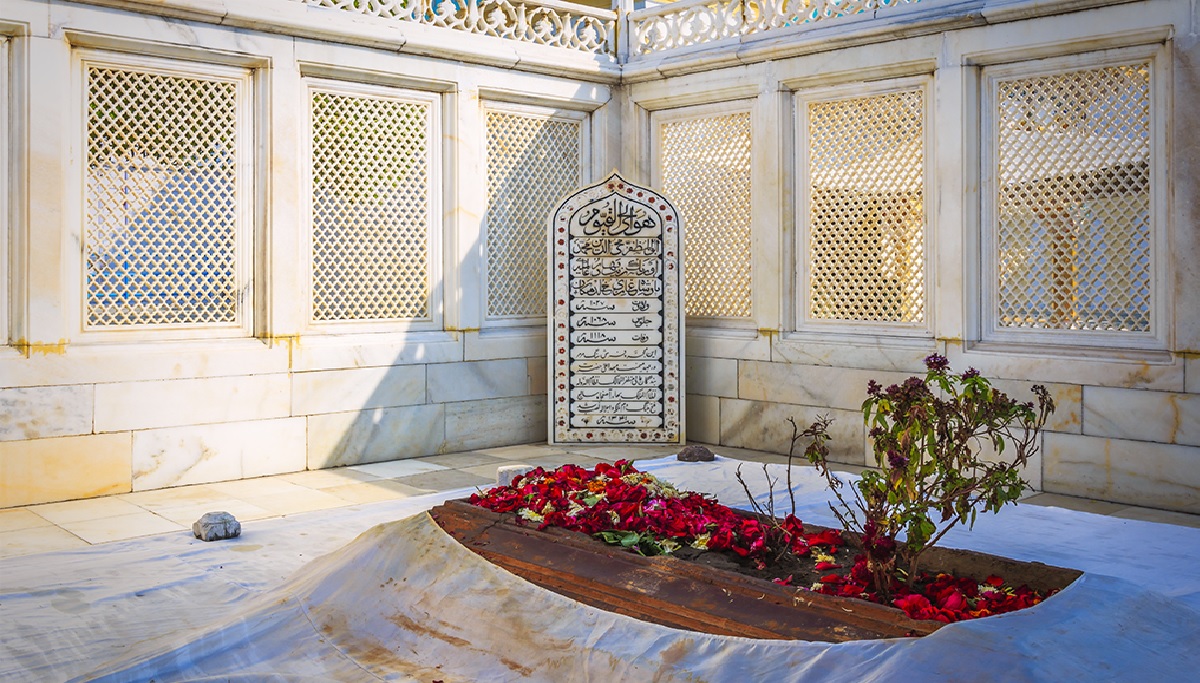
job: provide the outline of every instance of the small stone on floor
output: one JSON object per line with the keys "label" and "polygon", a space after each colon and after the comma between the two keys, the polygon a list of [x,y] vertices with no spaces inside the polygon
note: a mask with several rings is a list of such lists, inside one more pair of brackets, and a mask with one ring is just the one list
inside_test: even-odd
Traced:
{"label": "small stone on floor", "polygon": [[685,462],[709,462],[715,460],[715,454],[709,449],[700,445],[690,445],[683,448],[677,455],[677,460]]}
{"label": "small stone on floor", "polygon": [[206,513],[191,526],[196,537],[203,541],[211,541],[228,539],[238,537],[241,533],[241,525],[232,514],[224,511]]}

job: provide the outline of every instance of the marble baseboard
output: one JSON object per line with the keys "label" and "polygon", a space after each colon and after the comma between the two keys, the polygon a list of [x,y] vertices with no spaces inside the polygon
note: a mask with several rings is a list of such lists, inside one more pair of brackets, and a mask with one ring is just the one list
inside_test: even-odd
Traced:
{"label": "marble baseboard", "polygon": [[[835,419],[830,427],[831,439],[829,444],[831,460],[851,464],[865,464],[865,435],[861,412],[769,402],[734,399],[720,399],[720,444],[775,453],[786,453],[789,449],[792,428],[787,418],[792,417],[802,430],[820,416],[827,415]],[[796,446],[801,449],[807,443]]]}
{"label": "marble baseboard", "polygon": [[686,431],[685,436],[688,443],[717,443],[720,439],[720,399],[715,396],[708,396],[687,394],[685,406],[686,414],[685,427]]}
{"label": "marble baseboard", "polygon": [[542,441],[548,438],[546,396],[526,396],[520,397],[446,404],[445,438],[444,453]]}
{"label": "marble baseboard", "polygon": [[445,440],[445,407],[441,405],[421,405],[309,416],[307,420],[307,465],[309,469],[318,469],[432,455],[442,451]]}
{"label": "marble baseboard", "polygon": [[1200,447],[1150,443],[1098,437],[1048,433],[1045,444],[1043,483],[1046,491],[1147,507],[1172,510],[1195,514],[1200,513]]}
{"label": "marble baseboard", "polygon": [[0,442],[0,508],[93,497],[131,491],[132,438],[129,433],[75,436],[14,442]]}
{"label": "marble baseboard", "polygon": [[301,470],[306,466],[305,422],[303,418],[278,419],[138,431],[133,433],[133,488],[137,491],[255,477]]}
{"label": "marble baseboard", "polygon": [[1083,433],[1092,436],[1195,446],[1200,446],[1200,395],[1191,394],[1096,387],[1084,387],[1083,392]]}

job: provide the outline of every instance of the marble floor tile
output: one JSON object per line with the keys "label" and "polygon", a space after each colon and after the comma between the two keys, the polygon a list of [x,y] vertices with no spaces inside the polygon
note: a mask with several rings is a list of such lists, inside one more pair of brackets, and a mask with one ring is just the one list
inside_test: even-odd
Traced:
{"label": "marble floor tile", "polygon": [[339,467],[330,469],[305,471],[286,474],[278,476],[278,479],[313,489],[325,489],[350,485],[362,482],[379,481],[383,478],[347,467]]}
{"label": "marble floor tile", "polygon": [[461,471],[480,477],[487,479],[494,485],[496,481],[497,471],[500,466],[533,466],[528,463],[523,461],[509,460],[505,460],[498,464],[488,464],[461,468]]}
{"label": "marble floor tile", "polygon": [[314,490],[309,488],[283,480],[277,477],[265,477],[261,478],[222,482],[208,485],[229,497],[257,503],[257,499],[263,496],[271,496],[293,494],[300,494]]}
{"label": "marble floor tile", "polygon": [[425,490],[393,480],[375,480],[371,481],[353,483],[321,489],[323,492],[331,494],[353,504],[369,503],[400,499],[425,494]]}
{"label": "marble floor tile", "polygon": [[191,504],[199,505],[227,500],[231,497],[208,484],[199,484],[123,494],[119,494],[115,497],[152,511],[156,511],[162,508],[178,507]]}
{"label": "marble floor tile", "polygon": [[464,469],[475,466],[484,465],[497,465],[506,463],[506,459],[475,452],[464,452],[417,459],[417,462],[423,462],[453,469]]}
{"label": "marble floor tile", "polygon": [[325,491],[297,487],[301,492],[292,492],[271,494],[253,498],[254,504],[276,515],[287,515],[346,506],[350,504],[348,501]]}
{"label": "marble floor tile", "polygon": [[16,531],[40,527],[51,526],[51,522],[27,509],[21,508],[0,510],[0,532]]}
{"label": "marble floor tile", "polygon": [[494,485],[494,478],[490,480],[464,471],[454,470],[442,470],[444,471],[429,472],[396,479],[401,483],[421,489],[435,491],[442,491],[466,487],[489,488]]}
{"label": "marble floor tile", "polygon": [[77,536],[59,527],[51,525],[39,527],[0,532],[0,557],[6,557],[87,547],[88,543]]}
{"label": "marble floor tile", "polygon": [[200,519],[207,512],[227,512],[231,514],[241,523],[277,516],[270,511],[246,501],[229,498],[220,501],[201,503],[184,502],[177,506],[167,506],[156,509],[154,513],[168,520],[190,529],[192,524]]}
{"label": "marble floor tile", "polygon": [[390,479],[415,475],[430,472],[447,470],[451,468],[411,459],[351,466],[346,469],[366,473],[381,478]]}
{"label": "marble floor tile", "polygon": [[78,522],[147,512],[142,508],[118,497],[104,497],[89,499],[37,505],[25,508],[60,526]]}
{"label": "marble floor tile", "polygon": [[78,536],[91,544],[103,543],[168,532],[183,532],[186,527],[144,510],[136,513],[64,523],[59,525],[64,529]]}
{"label": "marble floor tile", "polygon": [[529,458],[565,454],[569,450],[563,446],[553,446],[546,444],[523,444],[518,445],[480,449],[472,452],[509,460],[523,460]]}
{"label": "marble floor tile", "polygon": [[1127,507],[1121,504],[1100,501],[1060,494],[1050,493],[1037,493],[1020,501],[1020,503],[1061,508],[1104,515],[1112,514]]}
{"label": "marble floor tile", "polygon": [[1200,515],[1138,507],[1125,507],[1111,514],[1111,516],[1118,518],[1184,526],[1195,528],[1200,528]]}

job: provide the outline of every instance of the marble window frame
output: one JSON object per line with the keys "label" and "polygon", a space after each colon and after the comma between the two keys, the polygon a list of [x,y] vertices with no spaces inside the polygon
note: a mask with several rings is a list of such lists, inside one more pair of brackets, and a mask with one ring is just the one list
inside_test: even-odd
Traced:
{"label": "marble window frame", "polygon": [[[921,345],[933,340],[938,315],[934,293],[937,286],[936,257],[939,228],[936,211],[938,190],[935,170],[937,159],[933,132],[935,128],[934,73],[922,73],[868,82],[837,83],[797,89],[792,96],[793,173],[794,219],[793,267],[788,274],[792,280],[792,314],[790,339],[841,337],[851,340],[908,340]],[[812,103],[865,98],[918,89],[922,94],[923,119],[922,123],[923,153],[922,188],[924,223],[923,245],[924,307],[922,322],[900,322],[818,319],[810,317],[811,229],[809,222],[810,200],[808,104]]]}
{"label": "marble window frame", "polygon": [[[305,334],[328,335],[395,333],[441,331],[445,320],[445,306],[454,293],[447,291],[444,262],[447,222],[444,216],[446,185],[444,119],[452,109],[444,93],[434,89],[422,89],[419,82],[405,80],[401,83],[349,80],[343,70],[302,69],[302,76],[302,156],[303,176],[301,198],[302,205],[299,255],[303,286],[303,324]],[[371,320],[319,321],[313,318],[312,207],[312,161],[313,147],[312,94],[319,91],[340,95],[377,97],[426,104],[429,108],[426,136],[426,160],[428,171],[428,223],[426,239],[427,316],[422,318]]]}
{"label": "marble window frame", "polygon": [[[753,170],[761,165],[762,151],[759,136],[758,93],[717,93],[709,94],[720,99],[692,103],[682,100],[682,106],[654,109],[649,112],[648,123],[652,188],[663,187],[663,166],[662,133],[666,125],[690,120],[712,118],[734,114],[745,114],[749,117],[751,148],[751,173],[747,178],[750,188],[750,226],[749,258],[751,271],[749,287],[750,313],[746,316],[684,316],[688,333],[704,330],[720,334],[757,333],[760,326],[759,298],[763,296],[764,277],[760,254],[761,229],[758,223],[761,210],[757,201],[755,185],[759,179]],[[684,224],[686,241],[687,215],[680,217]],[[667,201],[673,201],[672,196],[667,196]],[[679,262],[685,262],[682,254]],[[686,280],[686,267],[683,276]]]}
{"label": "marble window frame", "polygon": [[[1172,347],[1173,275],[1169,251],[1172,229],[1169,202],[1169,148],[1167,138],[1171,75],[1170,54],[1166,41],[1139,45],[1126,45],[1121,35],[1109,37],[1112,47],[1082,50],[1065,45],[1060,53],[1023,55],[1016,48],[993,55],[971,55],[973,98],[965,103],[969,114],[966,120],[978,123],[967,144],[977,161],[964,167],[975,176],[977,192],[966,208],[978,226],[968,237],[967,280],[969,284],[965,345],[981,351],[1029,353],[1052,356],[1075,354],[1121,357],[1123,351],[1147,352],[1166,351]],[[994,255],[996,220],[994,164],[994,90],[998,81],[1137,63],[1150,62],[1150,203],[1151,243],[1150,275],[1152,300],[1150,332],[1017,329],[1005,328],[998,324]]]}
{"label": "marble window frame", "polygon": [[[525,98],[520,102],[503,99],[501,94],[484,92],[480,98],[480,140],[479,147],[483,159],[484,179],[486,183],[487,154],[487,132],[486,115],[488,111],[493,111],[552,120],[569,120],[580,123],[579,151],[580,155],[579,184],[568,193],[592,183],[593,149],[592,111],[568,108],[561,102]],[[486,214],[481,226],[479,300],[483,319],[481,329],[543,328],[551,311],[542,316],[495,316],[488,313],[490,267],[487,242],[490,236],[491,225],[487,221]],[[551,210],[561,202],[562,197],[553,197]],[[547,265],[547,291],[550,287],[549,265]],[[544,228],[544,221],[537,226]]]}
{"label": "marble window frame", "polygon": [[[71,41],[69,121],[78,128],[68,136],[71,150],[67,214],[71,232],[79,231],[69,239],[64,261],[65,301],[69,318],[68,330],[77,343],[132,342],[181,340],[236,339],[253,337],[261,318],[263,304],[256,297],[256,286],[263,277],[260,253],[264,236],[261,208],[264,199],[262,155],[258,148],[263,137],[266,99],[263,95],[265,77],[262,60],[233,58],[198,48],[157,49],[158,45],[125,39],[95,43],[86,39]],[[237,295],[235,322],[230,323],[168,324],[150,323],[100,329],[86,325],[82,240],[86,227],[85,194],[86,124],[85,111],[87,106],[86,69],[92,64],[187,78],[220,79],[238,83],[237,132],[239,136],[236,221],[235,271]]]}

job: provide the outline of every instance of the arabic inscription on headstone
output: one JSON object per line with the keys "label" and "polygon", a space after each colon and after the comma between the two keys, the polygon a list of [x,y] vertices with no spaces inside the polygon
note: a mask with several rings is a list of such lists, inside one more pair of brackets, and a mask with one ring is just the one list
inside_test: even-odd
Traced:
{"label": "arabic inscription on headstone", "polygon": [[682,328],[681,225],[677,211],[657,192],[631,184],[615,173],[606,180],[569,195],[551,216],[550,245],[552,275],[549,353],[551,360],[550,443],[681,443],[683,438]]}

